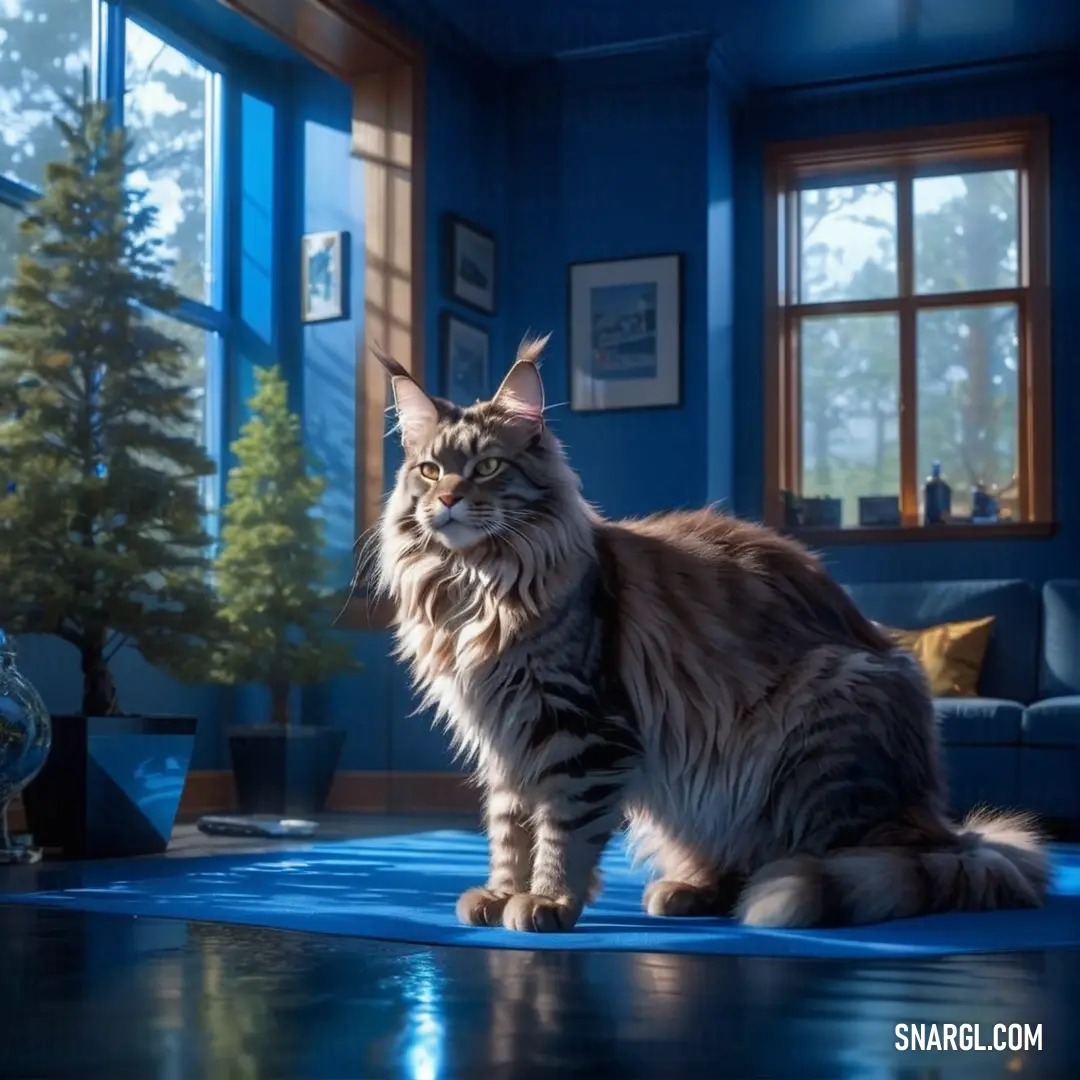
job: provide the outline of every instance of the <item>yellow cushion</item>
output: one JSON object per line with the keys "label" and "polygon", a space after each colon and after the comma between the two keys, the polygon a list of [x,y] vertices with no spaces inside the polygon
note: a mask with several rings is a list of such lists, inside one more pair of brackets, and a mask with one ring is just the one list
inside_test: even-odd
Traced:
{"label": "yellow cushion", "polygon": [[994,616],[968,621],[942,624],[918,630],[889,629],[889,633],[898,644],[913,654],[926,674],[932,694],[936,697],[977,697],[977,685],[992,630]]}

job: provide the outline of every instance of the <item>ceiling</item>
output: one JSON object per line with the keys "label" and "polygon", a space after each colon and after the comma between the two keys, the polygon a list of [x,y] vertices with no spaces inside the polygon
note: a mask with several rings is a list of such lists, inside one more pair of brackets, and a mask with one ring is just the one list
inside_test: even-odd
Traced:
{"label": "ceiling", "polygon": [[452,33],[497,64],[514,68],[554,57],[568,58],[680,39],[717,36],[739,79],[753,87],[773,87],[875,76],[923,68],[975,63],[1080,47],[1080,0],[391,0],[385,7],[398,7],[417,22]]}

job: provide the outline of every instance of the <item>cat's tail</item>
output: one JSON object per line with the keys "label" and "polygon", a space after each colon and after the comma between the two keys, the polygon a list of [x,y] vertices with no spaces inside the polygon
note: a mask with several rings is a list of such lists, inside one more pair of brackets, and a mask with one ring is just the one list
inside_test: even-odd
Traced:
{"label": "cat's tail", "polygon": [[850,847],[821,856],[797,855],[767,864],[750,877],[739,898],[735,915],[746,925],[777,928],[859,925],[934,913],[1040,907],[1043,903],[1050,877],[1049,859],[1031,819],[1026,815],[976,811],[960,827],[929,845]]}

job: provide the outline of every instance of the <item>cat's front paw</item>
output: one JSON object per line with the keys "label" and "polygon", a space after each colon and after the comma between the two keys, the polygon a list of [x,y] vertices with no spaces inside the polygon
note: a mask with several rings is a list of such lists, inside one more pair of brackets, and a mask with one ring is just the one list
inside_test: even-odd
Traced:
{"label": "cat's front paw", "polygon": [[493,890],[486,887],[476,887],[468,890],[459,897],[456,907],[457,918],[462,923],[469,926],[502,926],[504,911],[513,894],[506,892]]}
{"label": "cat's front paw", "polygon": [[573,929],[581,913],[582,905],[567,898],[554,899],[549,897],[532,894],[517,894],[509,899],[503,912],[503,925],[506,929],[524,932],[549,933],[566,932]]}

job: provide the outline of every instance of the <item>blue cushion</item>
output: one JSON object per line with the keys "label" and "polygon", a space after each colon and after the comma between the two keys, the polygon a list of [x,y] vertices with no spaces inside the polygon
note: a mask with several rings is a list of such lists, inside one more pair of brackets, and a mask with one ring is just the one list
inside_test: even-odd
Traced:
{"label": "blue cushion", "polygon": [[972,620],[991,615],[996,617],[978,685],[980,697],[1027,703],[1035,700],[1038,677],[1041,616],[1039,595],[1031,585],[1022,581],[942,581],[932,582],[862,584],[847,586],[848,592],[862,612],[873,620],[898,629],[920,629],[947,622]]}
{"label": "blue cushion", "polygon": [[1017,702],[988,698],[937,698],[934,704],[940,723],[942,742],[951,745],[1020,745],[1024,706]]}
{"label": "blue cushion", "polygon": [[1062,746],[1080,746],[1080,694],[1046,699],[1029,706],[1025,711],[1023,722],[1023,741],[1028,744]]}
{"label": "blue cushion", "polygon": [[1080,580],[1052,580],[1043,586],[1043,647],[1039,683],[1039,697],[1046,698],[1080,694]]}

